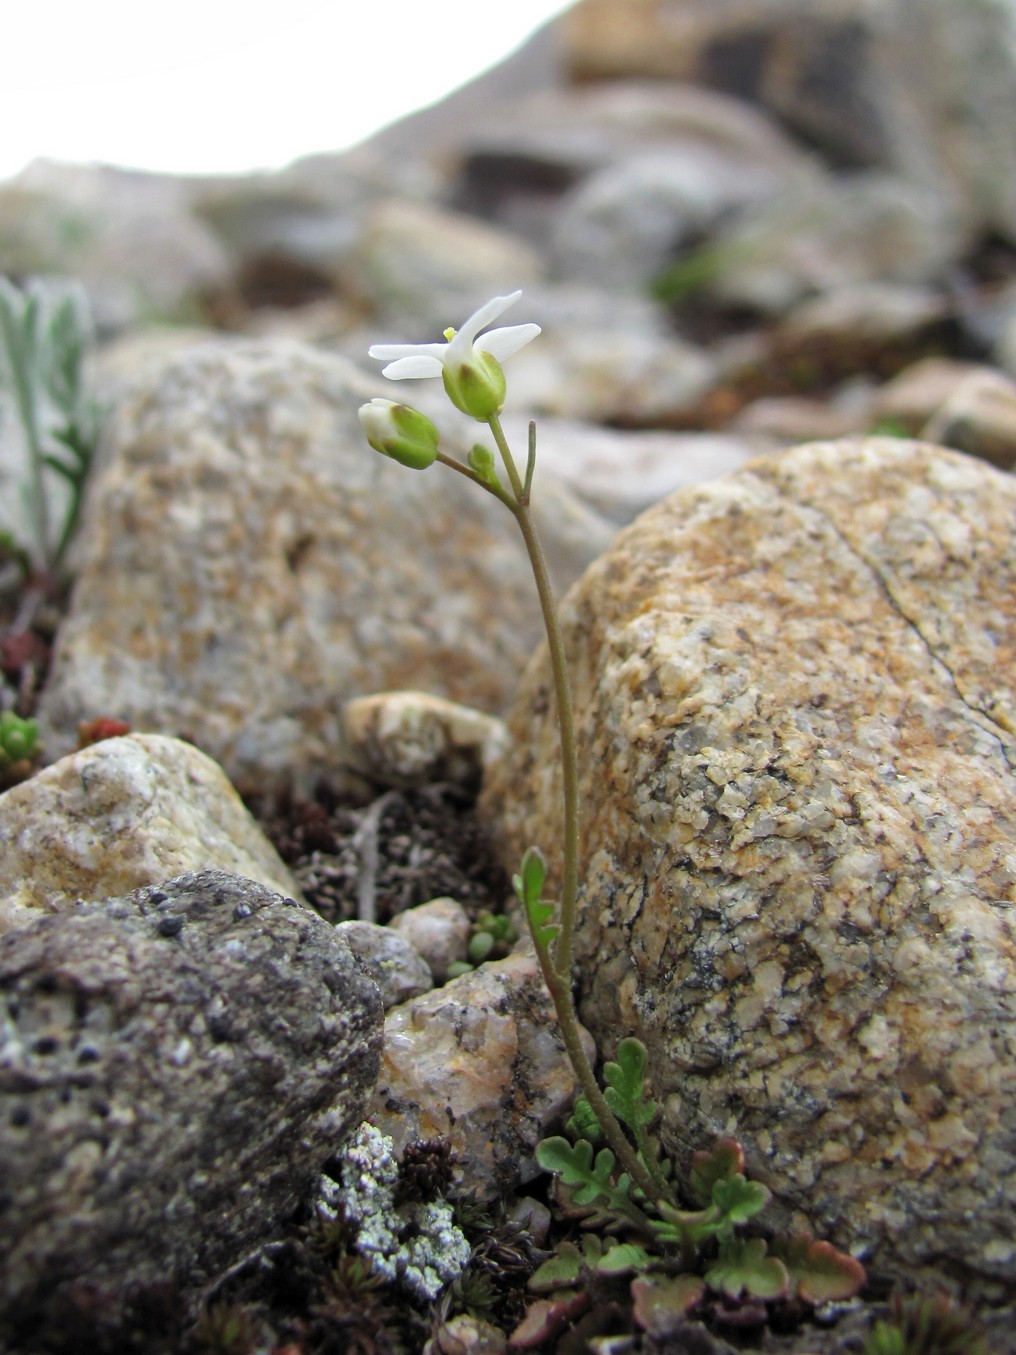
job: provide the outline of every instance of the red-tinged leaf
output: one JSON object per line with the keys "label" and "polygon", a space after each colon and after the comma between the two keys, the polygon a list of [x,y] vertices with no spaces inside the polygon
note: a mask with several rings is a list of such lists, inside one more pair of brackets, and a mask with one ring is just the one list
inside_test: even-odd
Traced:
{"label": "red-tinged leaf", "polygon": [[692,1192],[697,1202],[703,1206],[708,1206],[712,1199],[713,1186],[716,1181],[729,1179],[744,1172],[744,1154],[739,1142],[732,1138],[723,1138],[716,1141],[711,1149],[697,1152],[692,1156],[690,1179]]}
{"label": "red-tinged leaf", "polygon": [[589,1295],[580,1293],[561,1298],[540,1299],[529,1306],[525,1315],[509,1339],[508,1346],[512,1349],[533,1349],[554,1338],[572,1321],[586,1310],[590,1304]]}
{"label": "red-tinged leaf", "polygon": [[650,1276],[634,1279],[630,1288],[633,1304],[633,1315],[636,1322],[642,1329],[657,1337],[665,1337],[699,1302],[705,1291],[705,1281],[700,1277],[688,1274],[669,1277]]}
{"label": "red-tinged leaf", "polygon": [[785,1241],[774,1241],[772,1249],[783,1261],[790,1273],[797,1297],[810,1304],[845,1300],[856,1295],[866,1281],[865,1268],[858,1260],[838,1250],[828,1242],[818,1241],[804,1235]]}

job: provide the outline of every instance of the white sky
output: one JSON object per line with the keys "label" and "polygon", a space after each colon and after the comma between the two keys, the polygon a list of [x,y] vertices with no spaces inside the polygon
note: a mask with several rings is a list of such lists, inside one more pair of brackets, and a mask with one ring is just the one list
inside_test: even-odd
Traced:
{"label": "white sky", "polygon": [[38,155],[73,161],[97,161],[178,173],[228,172],[280,166],[304,154],[347,147],[405,113],[435,100],[508,54],[548,18],[569,6],[566,0],[302,0],[7,0],[2,4],[3,58],[0,68],[0,180],[10,177]]}

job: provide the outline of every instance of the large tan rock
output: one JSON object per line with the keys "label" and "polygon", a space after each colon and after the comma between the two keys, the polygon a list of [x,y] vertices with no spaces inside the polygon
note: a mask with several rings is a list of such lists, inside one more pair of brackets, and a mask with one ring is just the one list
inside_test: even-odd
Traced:
{"label": "large tan rock", "polygon": [[176,738],[139,734],[104,740],[66,757],[0,796],[0,935],[51,913],[71,910],[75,900],[117,896],[189,871],[215,869],[245,877],[295,899],[303,898],[293,878],[218,766],[198,749]]}
{"label": "large tan rock", "polygon": [[[119,385],[102,464],[92,484],[80,537],[77,585],[40,713],[47,754],[54,757],[73,743],[78,721],[103,714],[191,740],[216,759],[242,789],[294,782],[306,788],[343,772],[340,708],[348,698],[385,689],[416,687],[492,711],[504,706],[539,634],[539,615],[524,551],[510,516],[495,499],[441,466],[415,474],[369,450],[356,416],[359,405],[378,393],[411,400],[415,392],[358,371],[349,362],[292,342],[218,341],[167,355],[161,366],[148,349],[133,386]],[[610,539],[611,529],[550,482],[541,503],[558,586],[571,581]],[[458,417],[446,446],[462,457],[480,429]]]}
{"label": "large tan rock", "polygon": [[[646,1041],[655,1090],[665,1102],[665,1134],[682,1157],[720,1131],[744,1138],[752,1171],[833,1242],[872,1250],[879,1265],[931,1266],[943,1258],[970,1275],[1011,1280],[1016,1262],[1016,957],[1011,918],[1016,895],[1016,480],[983,464],[928,445],[873,438],[809,445],[750,465],[721,482],[675,494],[631,524],[567,597],[561,611],[575,684],[584,832],[576,964],[582,1016],[606,1053],[627,1033]],[[554,851],[559,789],[556,738],[545,654],[529,667],[510,720],[515,749],[493,772],[482,805],[510,865],[530,841]]]}

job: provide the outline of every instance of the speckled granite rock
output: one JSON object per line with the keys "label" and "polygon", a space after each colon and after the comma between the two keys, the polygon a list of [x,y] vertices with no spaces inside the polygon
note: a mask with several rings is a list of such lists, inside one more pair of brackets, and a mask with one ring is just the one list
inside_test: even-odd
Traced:
{"label": "speckled granite rock", "polygon": [[107,1332],[130,1302],[180,1286],[189,1293],[267,1238],[315,1180],[321,1164],[360,1119],[377,1071],[382,1013],[377,991],[332,929],[311,910],[247,880],[213,871],[186,875],[150,890],[42,919],[0,939],[0,1159],[5,1164],[0,1209],[0,1333],[13,1337],[9,1349],[40,1348],[17,1340],[17,1331],[73,1313],[101,1312]]}
{"label": "speckled granite rock", "polygon": [[[923,444],[861,438],[796,448],[701,489],[682,491],[637,519],[567,597],[562,612],[575,682],[585,828],[577,964],[583,1018],[607,1050],[625,1032],[646,1040],[654,1086],[666,1103],[666,1133],[682,1156],[720,1130],[744,1136],[752,1170],[836,1243],[870,1249],[878,1266],[935,1267],[1008,1282],[1016,1264],[1016,956],[1010,916],[1016,896],[1016,540],[1016,481],[984,464]],[[515,750],[493,773],[482,803],[511,863],[530,841],[552,846],[557,807],[556,742],[544,655],[529,667],[510,722]]]}
{"label": "speckled granite rock", "polygon": [[556,1034],[551,1003],[532,951],[520,947],[504,960],[487,963],[438,989],[391,1010],[386,1016],[384,1053],[378,1084],[366,1117],[394,1140],[397,1152],[414,1139],[447,1137],[456,1152],[458,1184],[489,1199],[540,1174],[532,1154],[536,1145],[566,1114],[576,1090],[575,1078]]}
{"label": "speckled granite rock", "polygon": [[[168,357],[156,376],[149,367],[110,420],[108,453],[93,484],[79,543],[80,572],[40,714],[50,756],[68,746],[78,721],[102,710],[135,726],[185,736],[214,757],[241,789],[296,777],[309,787],[321,776],[342,776],[340,707],[352,695],[417,685],[489,711],[504,705],[540,631],[524,550],[503,507],[451,472],[410,473],[366,447],[356,408],[387,385],[379,373],[367,379],[345,361],[294,343],[217,341]],[[568,582],[609,541],[610,529],[563,491],[549,488],[542,505],[557,584]],[[472,425],[461,419],[460,438],[472,438]]]}
{"label": "speckled granite rock", "polygon": [[0,796],[0,934],[54,911],[67,911],[77,899],[119,895],[183,872],[215,868],[237,874],[298,899],[302,898],[293,878],[216,763],[190,744],[160,735],[134,734],[102,741],[65,757]]}

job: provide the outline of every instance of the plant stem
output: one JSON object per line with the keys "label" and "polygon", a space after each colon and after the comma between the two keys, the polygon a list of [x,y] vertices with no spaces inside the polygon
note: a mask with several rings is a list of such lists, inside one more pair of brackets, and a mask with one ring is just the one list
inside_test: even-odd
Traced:
{"label": "plant stem", "polygon": [[527,490],[518,473],[498,417],[493,415],[489,424],[505,465],[515,496],[515,503],[509,505],[518,523],[528,554],[539,598],[550,657],[557,708],[561,752],[563,808],[562,843],[562,875],[559,923],[561,930],[554,948],[554,965],[560,975],[570,984],[578,882],[579,819],[577,753],[571,692],[564,646],[558,625],[551,584],[544,554],[529,507]]}
{"label": "plant stem", "polygon": [[669,1198],[669,1187],[643,1164],[613,1112],[609,1108],[584,1051],[572,993],[572,959],[577,897],[579,829],[577,752],[572,698],[565,651],[544,552],[529,508],[529,496],[535,461],[535,429],[531,423],[525,484],[521,479],[496,414],[488,422],[503,460],[516,499],[509,504],[524,539],[538,593],[550,657],[557,707],[562,766],[563,818],[562,886],[558,917],[560,930],[552,950],[536,948],[554,1005],[565,1049],[584,1094],[624,1170],[648,1199]]}

